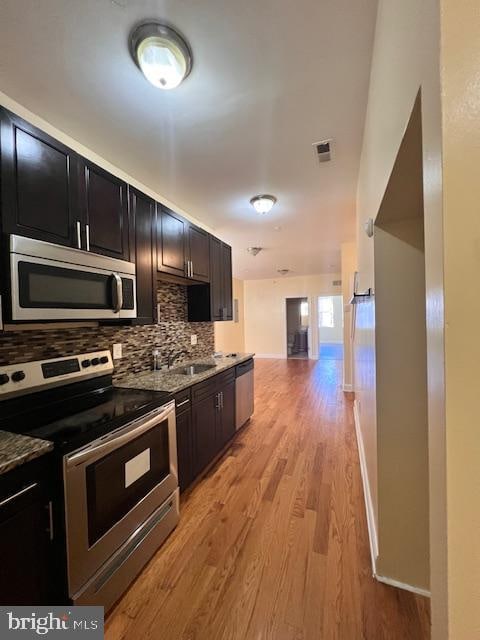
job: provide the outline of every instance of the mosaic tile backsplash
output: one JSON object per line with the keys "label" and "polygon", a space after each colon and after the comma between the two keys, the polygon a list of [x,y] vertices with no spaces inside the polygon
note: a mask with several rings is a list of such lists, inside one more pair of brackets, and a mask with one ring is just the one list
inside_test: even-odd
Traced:
{"label": "mosaic tile backsplash", "polygon": [[[188,352],[178,359],[176,363],[212,355],[214,351],[214,332],[213,323],[188,323],[187,318],[187,292],[185,286],[159,282],[157,297],[160,307],[160,324],[135,327],[123,326],[97,326],[66,329],[46,329],[27,331],[12,331],[0,333],[0,365],[13,364],[35,360],[59,357],[96,350],[111,349],[114,343],[123,343],[123,358],[115,361],[115,369],[114,378],[118,381],[130,374],[150,371],[153,366],[152,349],[158,348],[164,360],[170,352],[178,353],[184,350]],[[191,334],[197,334],[197,345],[193,346],[189,343]]]}

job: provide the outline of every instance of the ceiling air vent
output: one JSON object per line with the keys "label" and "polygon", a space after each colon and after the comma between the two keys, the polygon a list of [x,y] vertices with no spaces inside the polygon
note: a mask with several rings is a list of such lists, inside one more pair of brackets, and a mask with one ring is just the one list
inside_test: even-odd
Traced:
{"label": "ceiling air vent", "polygon": [[331,160],[331,152],[332,140],[325,140],[313,144],[314,151],[317,158],[320,163],[327,162]]}
{"label": "ceiling air vent", "polygon": [[332,280],[332,285],[335,286],[341,286],[342,284],[342,280],[334,280],[333,282]]}

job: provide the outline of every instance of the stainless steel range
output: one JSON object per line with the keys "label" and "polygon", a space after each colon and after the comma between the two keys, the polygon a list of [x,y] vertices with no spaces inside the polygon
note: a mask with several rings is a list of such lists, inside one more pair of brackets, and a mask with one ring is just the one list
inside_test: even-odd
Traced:
{"label": "stainless steel range", "polygon": [[62,523],[68,599],[75,604],[101,604],[107,609],[111,607],[177,524],[179,519],[179,500],[174,402],[168,393],[117,387],[112,384],[113,364],[109,350],[0,368],[0,428],[52,441],[55,446],[58,469],[57,477],[63,486],[54,505],[56,519]]}

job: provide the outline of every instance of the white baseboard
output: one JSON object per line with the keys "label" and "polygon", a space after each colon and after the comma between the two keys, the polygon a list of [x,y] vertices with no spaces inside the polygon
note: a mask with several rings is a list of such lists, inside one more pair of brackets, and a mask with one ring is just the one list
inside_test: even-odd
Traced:
{"label": "white baseboard", "polygon": [[286,355],[284,354],[264,353],[255,353],[255,358],[276,359],[286,359]]}
{"label": "white baseboard", "polygon": [[428,590],[413,586],[399,581],[375,574],[375,579],[380,582],[388,585],[394,587],[409,591],[418,595],[430,598],[432,593]]}
{"label": "white baseboard", "polygon": [[353,392],[353,385],[351,384],[343,384],[343,391],[346,392]]}
{"label": "white baseboard", "polygon": [[387,585],[409,591],[418,595],[426,597],[430,597],[430,591],[380,575],[376,572],[376,563],[378,556],[378,537],[376,528],[372,501],[369,482],[362,436],[360,428],[360,421],[357,401],[354,401],[354,416],[356,436],[359,454],[360,463],[368,528],[372,569],[373,577],[378,581]]}
{"label": "white baseboard", "polygon": [[357,400],[354,403],[354,417],[356,436],[359,455],[361,472],[366,512],[368,528],[372,568],[372,574],[376,577],[376,560],[378,556],[378,540],[374,514],[373,504],[371,494],[369,481],[362,435],[361,434]]}

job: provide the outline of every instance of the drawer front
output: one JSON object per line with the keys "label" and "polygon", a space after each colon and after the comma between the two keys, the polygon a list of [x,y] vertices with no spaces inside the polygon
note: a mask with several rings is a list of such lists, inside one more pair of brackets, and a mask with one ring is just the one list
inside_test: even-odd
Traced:
{"label": "drawer front", "polygon": [[190,387],[177,393],[174,397],[175,400],[176,414],[179,415],[187,411],[190,411],[191,405],[191,389]]}
{"label": "drawer front", "polygon": [[220,389],[235,379],[235,370],[234,367],[224,372],[218,374],[202,382],[195,385],[192,389],[192,403],[194,404],[215,393]]}

